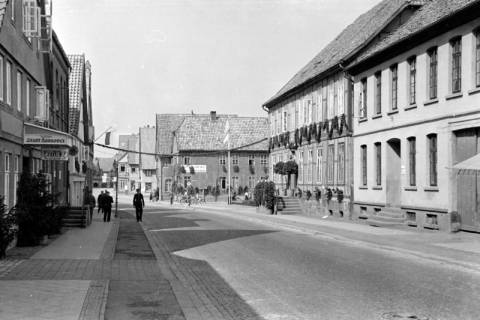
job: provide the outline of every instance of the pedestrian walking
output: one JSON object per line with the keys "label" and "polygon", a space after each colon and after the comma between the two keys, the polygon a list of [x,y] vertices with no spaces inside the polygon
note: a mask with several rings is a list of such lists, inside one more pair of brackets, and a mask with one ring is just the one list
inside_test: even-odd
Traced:
{"label": "pedestrian walking", "polygon": [[174,197],[174,192],[172,191],[170,191],[170,204],[173,205]]}
{"label": "pedestrian walking", "polygon": [[88,196],[88,201],[90,216],[90,221],[92,221],[93,216],[93,212],[96,205],[96,200],[92,193],[90,192]]}
{"label": "pedestrian walking", "polygon": [[99,215],[101,211],[103,214],[103,200],[104,194],[105,196],[103,189],[100,194],[98,196],[97,200],[98,208],[97,212]]}
{"label": "pedestrian walking", "polygon": [[112,207],[113,199],[110,195],[108,191],[107,190],[103,198],[103,205],[104,219],[103,217],[104,222],[110,222],[111,216],[111,211]]}
{"label": "pedestrian walking", "polygon": [[137,222],[143,221],[142,220],[143,208],[145,205],[143,196],[140,191],[140,189],[136,189],[137,193],[134,195],[133,200],[133,206],[135,207],[136,211],[136,216]]}

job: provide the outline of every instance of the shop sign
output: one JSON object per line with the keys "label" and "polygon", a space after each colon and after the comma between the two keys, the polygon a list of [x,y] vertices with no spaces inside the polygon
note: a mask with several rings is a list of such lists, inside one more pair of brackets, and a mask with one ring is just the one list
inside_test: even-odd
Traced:
{"label": "shop sign", "polygon": [[[207,166],[205,165],[191,165],[194,169],[195,173],[206,173],[207,171]],[[188,169],[191,166],[186,166],[187,171]]]}
{"label": "shop sign", "polygon": [[42,149],[41,151],[43,160],[51,160],[64,161],[68,161],[68,149],[63,149],[59,148],[55,149],[51,148],[53,149]]}
{"label": "shop sign", "polygon": [[67,136],[62,135],[50,134],[24,134],[24,142],[25,144],[34,145],[69,145],[69,141],[67,141]]}

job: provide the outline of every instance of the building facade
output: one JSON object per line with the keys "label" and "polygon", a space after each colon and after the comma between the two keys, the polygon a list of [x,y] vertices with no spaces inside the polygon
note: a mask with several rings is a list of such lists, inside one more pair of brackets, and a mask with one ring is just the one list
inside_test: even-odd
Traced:
{"label": "building facade", "polygon": [[367,47],[347,69],[354,77],[354,165],[355,215],[361,217],[375,217],[385,211],[396,211],[405,223],[413,226],[449,230],[457,223],[463,230],[480,231],[480,219],[477,199],[480,191],[477,182],[477,175],[463,175],[451,169],[454,165],[479,153],[480,99],[480,1],[434,1],[427,1],[410,15],[407,20]]}
{"label": "building facade", "polygon": [[343,31],[303,68],[274,96],[262,106],[268,113],[270,128],[270,160],[273,165],[291,160],[295,161],[299,167],[296,179],[291,179],[291,185],[287,186],[285,177],[274,173],[273,168],[269,171],[280,188],[280,193],[285,195],[300,192],[320,193],[322,199],[319,214],[327,213],[350,217],[354,195],[353,182],[353,150],[352,127],[353,111],[352,107],[353,85],[352,78],[345,70],[346,65],[368,44],[381,36],[381,31],[395,23],[418,5],[417,1],[398,1],[384,0],[357,19]]}
{"label": "building facade", "polygon": [[156,170],[157,169],[155,153],[156,143],[156,128],[148,126],[139,128],[139,149],[140,153],[138,159],[139,157],[139,171],[140,179],[139,183],[140,187],[142,193],[147,194],[153,193],[156,191],[158,184]]}
{"label": "building facade", "polygon": [[[68,90],[65,90],[70,66],[62,47],[51,27],[51,7],[46,5],[45,1],[29,2],[36,9],[31,11],[25,10],[21,1],[5,1],[0,4],[0,142],[0,193],[5,199],[6,207],[12,207],[16,201],[17,183],[22,172],[45,173],[50,183],[51,192],[57,196],[57,203],[67,203],[68,173],[66,164],[67,150],[72,144],[72,139],[68,132]],[[37,28],[36,33],[23,24],[25,12],[34,12],[40,20],[41,31]]]}
{"label": "building facade", "polygon": [[224,143],[226,122],[230,128],[230,145],[231,149],[230,166],[232,192],[248,189],[252,191],[259,179],[268,177],[268,145],[267,141],[268,129],[268,122],[267,118],[245,117],[239,117],[235,115],[218,115],[213,110],[210,114],[168,115],[157,115],[157,148],[159,156],[158,167],[163,168],[159,173],[161,184],[159,197],[168,198],[175,186],[181,186],[185,188],[189,182],[200,190],[212,190],[217,187],[221,193],[228,193],[228,144]]}

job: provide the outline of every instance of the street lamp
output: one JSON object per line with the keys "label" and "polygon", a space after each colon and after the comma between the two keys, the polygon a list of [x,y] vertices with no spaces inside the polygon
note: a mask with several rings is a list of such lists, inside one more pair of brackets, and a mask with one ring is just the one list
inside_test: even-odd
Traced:
{"label": "street lamp", "polygon": [[116,186],[115,202],[115,217],[119,216],[118,215],[118,175],[119,177],[118,170],[118,164],[117,160],[114,160],[113,166],[114,166],[115,173],[115,177],[116,181],[115,182]]}

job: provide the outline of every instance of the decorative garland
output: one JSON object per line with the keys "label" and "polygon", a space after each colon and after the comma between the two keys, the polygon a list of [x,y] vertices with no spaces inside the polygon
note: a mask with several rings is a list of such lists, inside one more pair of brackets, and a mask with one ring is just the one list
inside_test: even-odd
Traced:
{"label": "decorative garland", "polygon": [[339,134],[342,134],[344,127],[347,131],[349,130],[348,126],[346,122],[346,118],[345,114],[342,114],[340,118],[340,123]]}
{"label": "decorative garland", "polygon": [[323,130],[324,130],[328,132],[329,130],[329,122],[327,119],[323,124]]}
{"label": "decorative garland", "polygon": [[284,136],[284,139],[283,146],[286,147],[288,146],[290,139],[290,133],[291,132],[287,131]]}
{"label": "decorative garland", "polygon": [[330,127],[328,131],[328,136],[330,140],[333,136],[333,133],[335,125],[334,123],[334,119],[332,119],[331,122]]}

